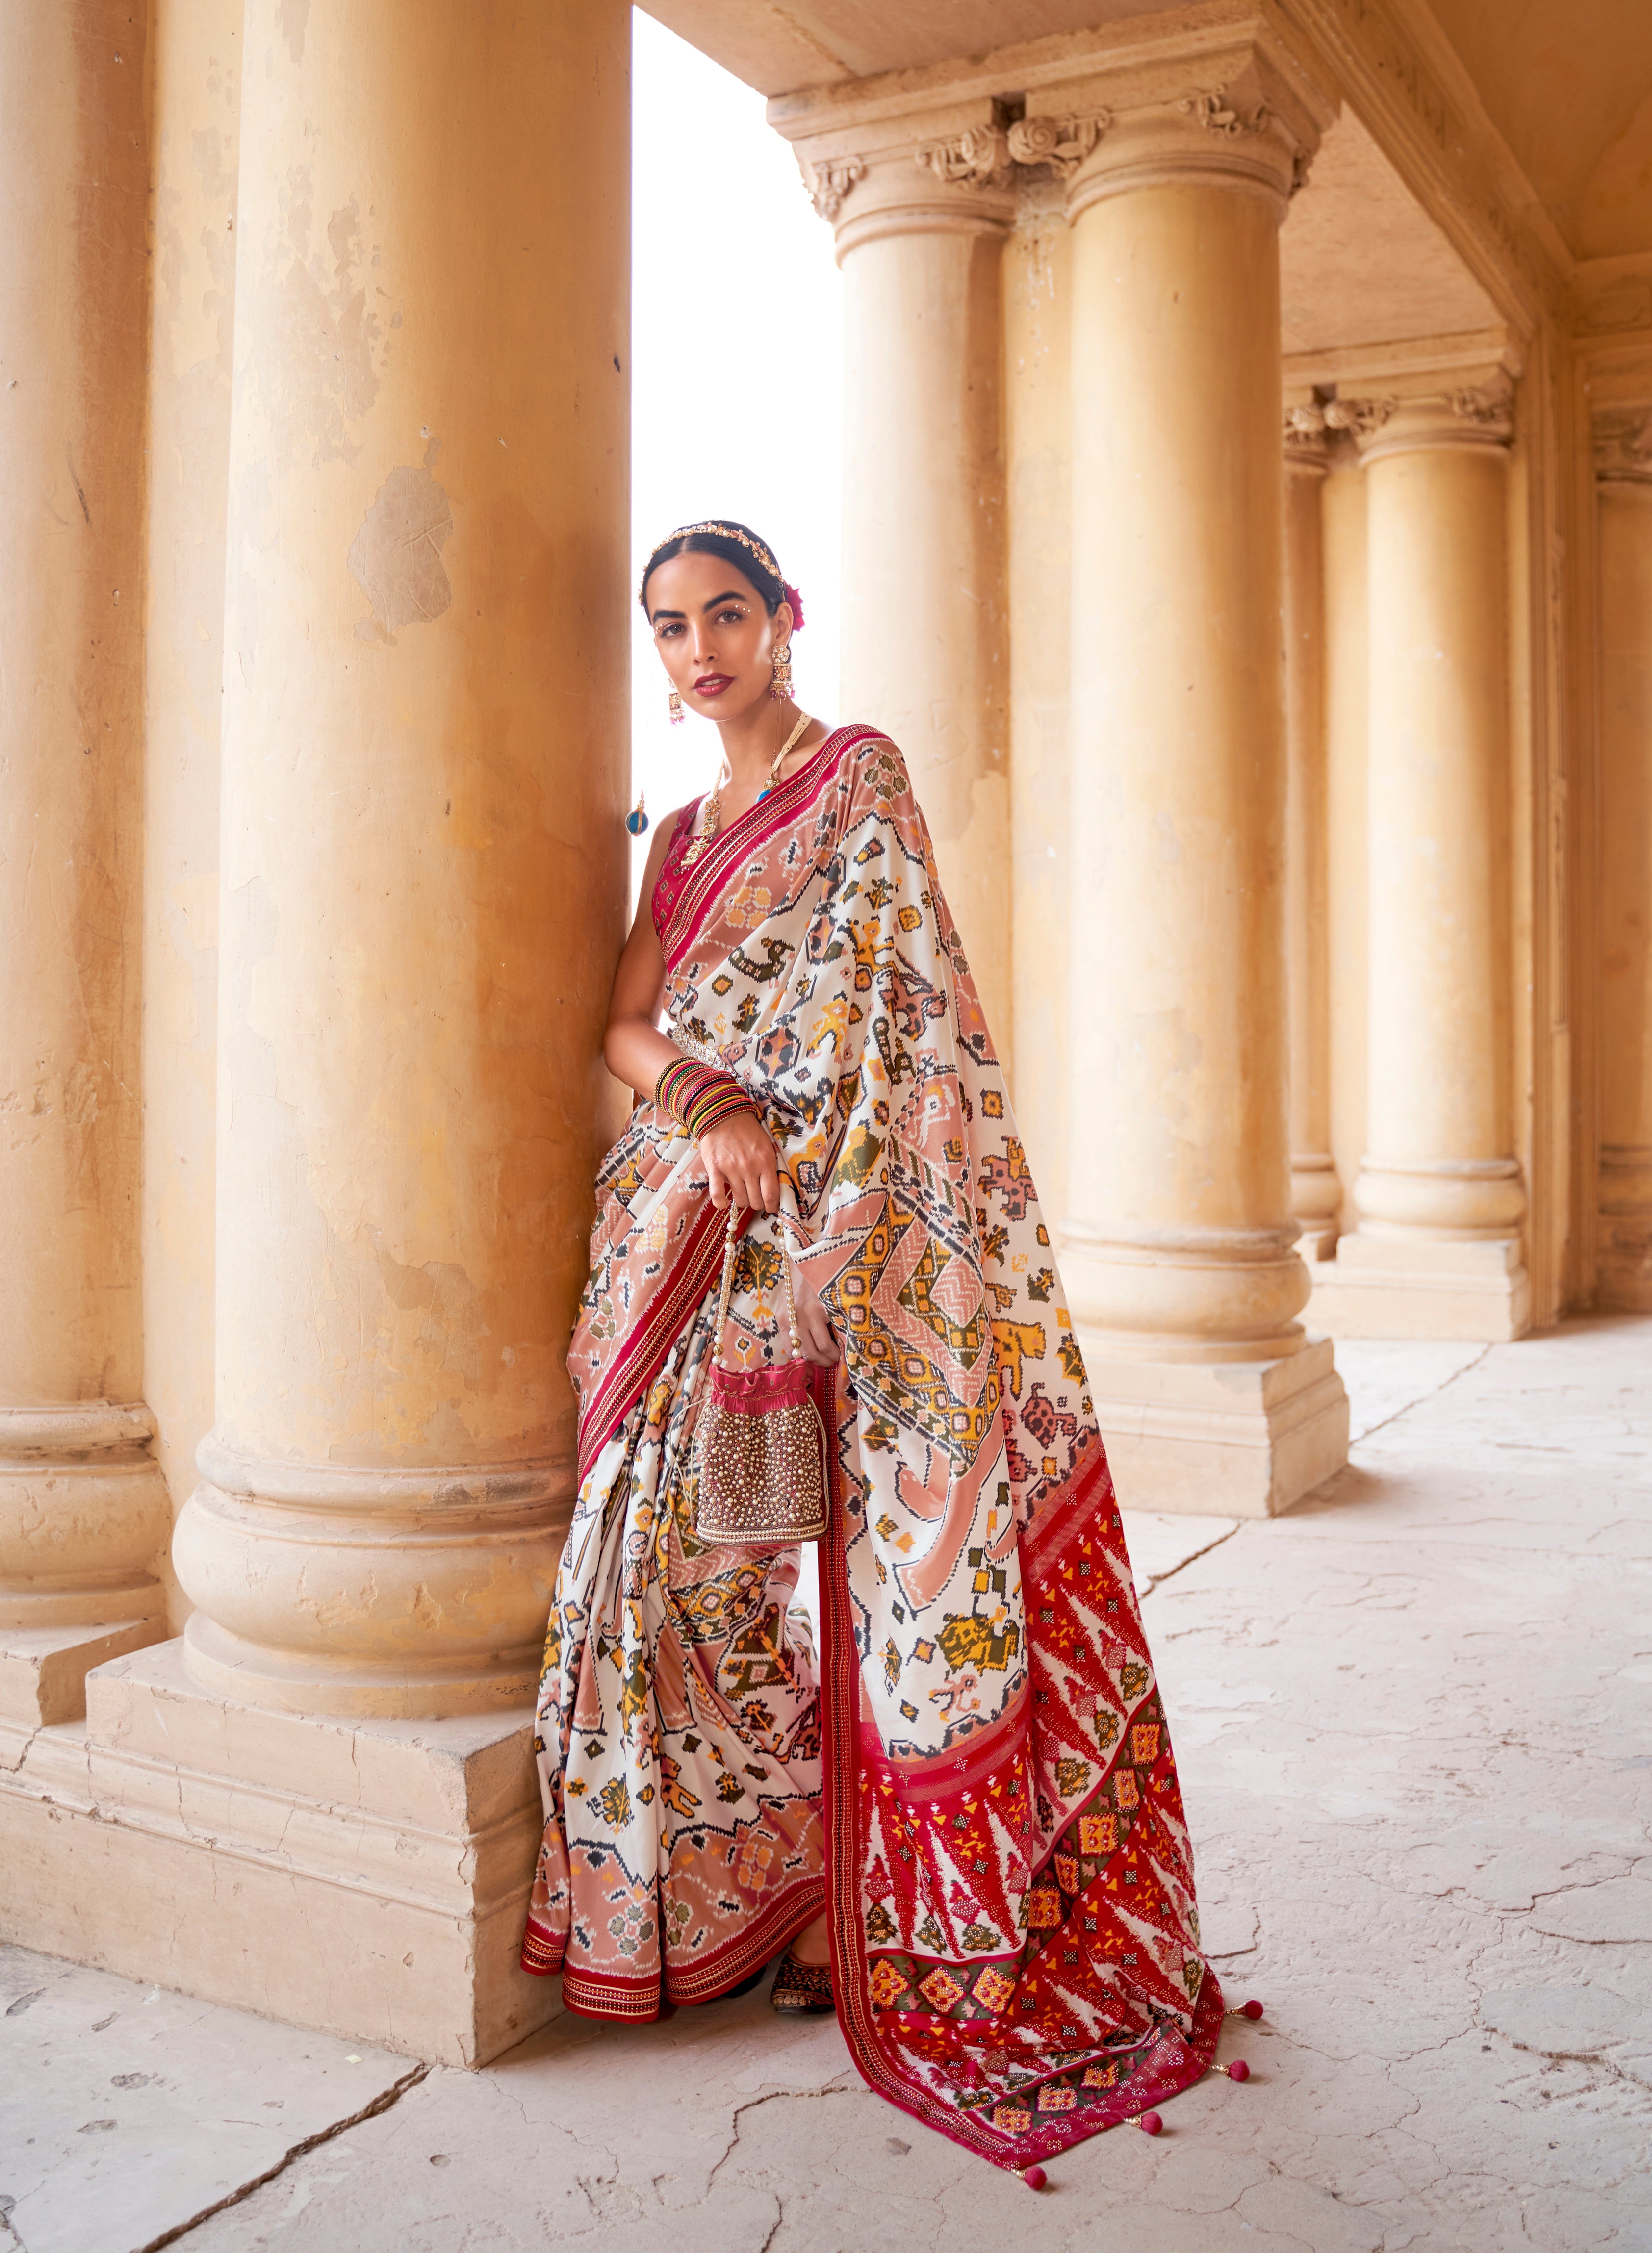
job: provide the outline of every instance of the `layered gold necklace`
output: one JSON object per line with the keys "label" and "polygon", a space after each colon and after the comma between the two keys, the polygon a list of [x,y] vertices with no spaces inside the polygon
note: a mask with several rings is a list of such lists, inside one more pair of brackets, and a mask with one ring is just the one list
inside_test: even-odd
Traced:
{"label": "layered gold necklace", "polygon": [[[714,790],[704,800],[694,840],[684,854],[684,863],[694,862],[703,854],[719,831],[721,821],[721,791],[732,778],[726,760]],[[766,783],[758,792],[756,802],[761,802],[777,785],[784,763],[811,722],[809,715],[801,712],[795,726],[774,757]]]}

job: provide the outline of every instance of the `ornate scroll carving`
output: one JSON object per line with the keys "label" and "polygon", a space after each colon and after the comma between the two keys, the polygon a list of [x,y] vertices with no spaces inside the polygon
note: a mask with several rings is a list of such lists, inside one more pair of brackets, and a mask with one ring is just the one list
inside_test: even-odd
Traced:
{"label": "ornate scroll carving", "polygon": [[1491,384],[1452,390],[1446,394],[1447,406],[1459,419],[1486,429],[1507,422],[1512,400],[1512,387],[1506,377]]}
{"label": "ornate scroll carving", "polygon": [[982,188],[993,184],[1006,170],[1005,136],[994,127],[975,126],[950,139],[920,147],[915,153],[915,162],[947,185]]}
{"label": "ornate scroll carving", "polygon": [[1283,434],[1287,455],[1323,462],[1328,426],[1328,410],[1316,401],[1289,407],[1285,410]]}
{"label": "ornate scroll carving", "polygon": [[1008,151],[1012,161],[1024,166],[1047,165],[1059,178],[1070,178],[1113,121],[1110,111],[1104,110],[1084,116],[1061,120],[1041,116],[1018,121],[1008,129]]}
{"label": "ornate scroll carving", "polygon": [[1265,103],[1258,101],[1246,110],[1230,104],[1228,88],[1224,86],[1211,92],[1198,92],[1177,102],[1180,112],[1191,116],[1202,129],[1232,138],[1258,134],[1265,129],[1272,115]]}
{"label": "ornate scroll carving", "polygon": [[1339,398],[1327,402],[1323,410],[1325,427],[1331,430],[1349,432],[1356,439],[1369,438],[1390,420],[1398,403],[1396,400],[1370,398],[1346,400]]}
{"label": "ornate scroll carving", "polygon": [[1623,481],[1652,484],[1652,407],[1644,404],[1597,408],[1592,418],[1595,471],[1598,478],[1605,481]]}
{"label": "ornate scroll carving", "polygon": [[836,221],[852,186],[865,176],[867,166],[856,157],[807,164],[805,185],[818,216],[830,223]]}

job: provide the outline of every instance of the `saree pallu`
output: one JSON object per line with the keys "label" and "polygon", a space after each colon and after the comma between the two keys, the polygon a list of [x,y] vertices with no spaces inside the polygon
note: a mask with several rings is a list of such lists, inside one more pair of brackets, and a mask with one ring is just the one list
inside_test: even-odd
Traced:
{"label": "saree pallu", "polygon": [[[797,1559],[695,1545],[691,1441],[714,1304],[721,1230],[692,1143],[645,1104],[603,1166],[590,1278],[569,1356],[582,1401],[580,1496],[548,1636],[539,1742],[547,1823],[523,1961],[533,1970],[562,1967],[573,2007],[638,2015],[735,1984],[826,1902],[838,2012],[859,2070],[889,2100],[1002,2166],[1019,2169],[1152,2106],[1209,2069],[1223,2005],[1199,1943],[1191,1859],[1174,1763],[1103,1447],[1042,1214],[996,1060],[900,753],[873,729],[847,729],[690,861],[694,807],[679,818],[652,905],[666,962],[666,1021],[678,1046],[740,1078],[773,1135],[808,1245],[801,1253],[844,1348],[840,1366],[813,1375],[828,1438],[830,1529],[821,1545],[821,1669],[790,1600]],[[785,1350],[777,1315],[780,1250],[772,1223],[756,1221],[742,1248],[724,1360],[748,1367]]]}

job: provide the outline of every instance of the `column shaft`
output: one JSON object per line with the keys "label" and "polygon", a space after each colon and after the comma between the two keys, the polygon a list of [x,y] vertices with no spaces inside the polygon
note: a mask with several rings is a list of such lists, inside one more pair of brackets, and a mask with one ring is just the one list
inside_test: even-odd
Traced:
{"label": "column shaft", "polygon": [[1216,184],[1150,186],[1092,204],[1074,227],[1073,861],[1068,1284],[1079,1322],[1106,1335],[1101,1351],[1250,1358],[1293,1350],[1308,1287],[1289,1212],[1286,1111],[1286,1034],[1283,896],[1285,771],[1280,647],[1279,400],[1277,219],[1265,200]]}
{"label": "column shaft", "polygon": [[1460,388],[1375,402],[1338,402],[1345,427],[1360,429],[1366,492],[1369,605],[1367,1137],[1356,1191],[1360,1226],[1338,1242],[1335,1275],[1321,1283],[1314,1312],[1342,1335],[1516,1336],[1526,1323],[1530,1293],[1517,1234],[1525,1199],[1512,1147],[1508,919],[1509,692],[1507,521],[1509,379],[1495,368]]}
{"label": "column shaft", "polygon": [[248,0],[246,45],[258,68],[241,121],[227,609],[220,1074],[217,1421],[175,1544],[192,1678],[205,1689],[295,1710],[429,1716],[512,1705],[530,1694],[572,1478],[575,1410],[562,1354],[584,1264],[594,1170],[613,1106],[599,1044],[624,916],[625,853],[628,17],[615,0],[569,11],[374,0],[299,17],[274,0]]}
{"label": "column shaft", "polygon": [[1416,1232],[1420,1238],[1507,1237],[1524,1207],[1509,1141],[1501,853],[1507,792],[1506,469],[1500,445],[1440,443],[1368,456],[1372,664],[1370,673],[1370,1140],[1357,1191],[1364,1233]]}
{"label": "column shaft", "polygon": [[1335,453],[1321,493],[1325,604],[1330,1107],[1331,1148],[1342,1197],[1337,1224],[1346,1233],[1357,1224],[1351,1191],[1367,1142],[1367,743],[1369,719],[1368,610],[1365,484],[1356,454],[1347,441]]}
{"label": "column shaft", "polygon": [[905,143],[886,152],[849,198],[837,234],[845,283],[844,568],[841,682],[843,717],[884,727],[907,755],[951,905],[995,1039],[1007,1044],[1011,1021],[1009,824],[1001,384],[1001,269],[1005,199],[986,187],[942,179]]}
{"label": "column shaft", "polygon": [[1345,1460],[1348,1403],[1327,1344],[1307,1346],[1296,1319],[1310,1288],[1291,1207],[1288,1160],[1279,227],[1292,169],[1311,132],[1276,84],[1251,82],[1218,120],[1196,94],[1109,118],[1073,183],[1072,751],[1068,1216],[1062,1236],[1063,1274],[1122,1496],[1139,1507],[1263,1513],[1285,1508]]}
{"label": "column shaft", "polygon": [[1600,996],[1600,1138],[1597,1297],[1602,1306],[1652,1312],[1652,467],[1634,476],[1602,476],[1598,503],[1600,629],[1600,910],[1602,961]]}
{"label": "column shaft", "polygon": [[32,1726],[76,1712],[87,1663],[160,1633],[161,1590],[151,1568],[164,1548],[168,1508],[142,1392],[137,1226],[144,342],[147,295],[144,17],[112,0],[0,10],[0,189],[8,221],[0,241],[0,460],[10,504],[0,579],[0,1627],[9,1663],[0,1681],[0,1714]]}
{"label": "column shaft", "polygon": [[1014,233],[1005,249],[1006,316],[1005,345],[1010,651],[1011,806],[1014,1100],[1017,1122],[1049,1210],[1066,1210],[1070,764],[1069,740],[1071,629],[1070,228],[1053,200]]}
{"label": "column shaft", "polygon": [[157,1451],[178,1506],[193,1488],[195,1449],[213,1422],[215,1062],[222,642],[235,252],[234,227],[240,109],[242,0],[162,0],[153,11],[154,266],[150,328],[145,683],[143,1086],[144,1120],[142,1208],[145,1392],[157,1425]]}
{"label": "column shaft", "polygon": [[1330,1111],[1324,555],[1321,509],[1328,462],[1323,441],[1287,423],[1285,478],[1284,624],[1287,764],[1286,883],[1290,1043],[1288,1112],[1292,1210],[1303,1232],[1300,1247],[1307,1256],[1324,1259],[1334,1246],[1341,1189],[1330,1149]]}

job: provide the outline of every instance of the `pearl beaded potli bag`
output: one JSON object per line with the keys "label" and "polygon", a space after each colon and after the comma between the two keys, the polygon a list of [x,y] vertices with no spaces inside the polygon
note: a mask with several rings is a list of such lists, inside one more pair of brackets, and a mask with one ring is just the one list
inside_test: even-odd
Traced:
{"label": "pearl beaded potli bag", "polygon": [[721,1366],[722,1343],[729,1304],[741,1212],[730,1201],[720,1297],[709,1377],[709,1394],[700,1411],[693,1452],[696,1476],[695,1531],[700,1539],[709,1544],[776,1547],[818,1538],[826,1531],[825,1430],[810,1391],[810,1366],[802,1355],[795,1314],[789,1250],[779,1245],[792,1357],[787,1361],[735,1372]]}

